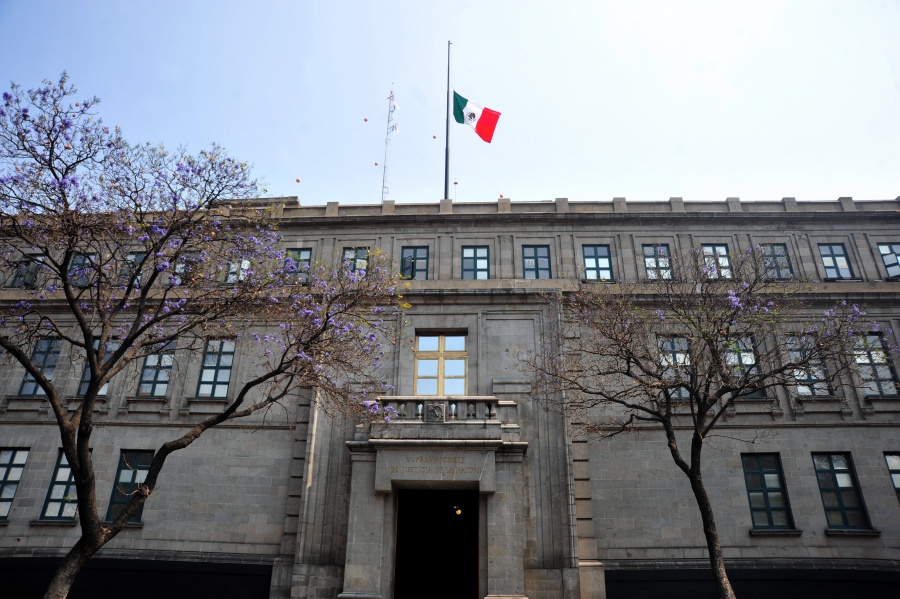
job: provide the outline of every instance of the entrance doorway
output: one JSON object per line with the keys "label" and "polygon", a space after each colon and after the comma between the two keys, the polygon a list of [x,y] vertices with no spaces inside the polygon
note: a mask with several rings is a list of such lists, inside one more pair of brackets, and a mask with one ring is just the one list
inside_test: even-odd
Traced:
{"label": "entrance doorway", "polygon": [[398,493],[398,508],[396,558],[394,573],[394,599],[408,599],[426,597],[437,599],[478,599],[478,490],[458,490],[444,491],[401,489]]}

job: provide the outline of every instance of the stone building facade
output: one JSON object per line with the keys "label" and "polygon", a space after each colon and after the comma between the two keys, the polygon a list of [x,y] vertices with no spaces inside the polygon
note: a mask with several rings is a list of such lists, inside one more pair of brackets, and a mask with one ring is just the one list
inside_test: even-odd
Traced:
{"label": "stone building facade", "polygon": [[[900,201],[740,202],[691,203],[675,197],[665,202],[509,202],[499,202],[301,206],[293,199],[276,200],[285,246],[309,261],[364,260],[366,249],[385,250],[409,279],[405,320],[382,372],[397,394],[381,399],[401,414],[393,423],[360,426],[320,413],[311,395],[292,398],[279,413],[211,430],[186,451],[173,453],[139,519],[104,548],[83,574],[72,595],[96,596],[114,589],[142,598],[169,588],[172,596],[376,599],[411,597],[566,599],[703,595],[712,589],[699,514],[685,477],[673,467],[661,434],[650,430],[596,442],[572,435],[564,416],[543,406],[519,358],[544,339],[542,292],[573,289],[581,279],[640,281],[647,277],[644,248],[665,246],[675,252],[710,245],[736,252],[765,243],[782,251],[792,275],[814,282],[816,296],[862,302],[884,330],[900,331]],[[838,397],[809,397],[787,392],[739,405],[723,427],[732,429],[707,450],[705,472],[727,561],[739,596],[848,596],[849,590],[890,597],[900,582],[900,410],[894,365],[871,355]],[[57,430],[41,397],[29,394],[20,367],[0,371],[0,571],[14,597],[37,593],[54,560],[77,540],[77,524],[67,498]],[[210,407],[196,396],[201,360],[174,358],[164,394],[139,397],[137,369],[112,381],[100,410],[93,449],[101,511],[116,503],[115,481]],[[57,372],[76,397],[81,373],[69,356],[59,355]],[[239,346],[233,349],[232,381],[244,375]],[[8,284],[0,294],[7,301],[20,292]],[[743,441],[762,431],[764,443]],[[772,488],[789,501],[778,507]],[[836,489],[820,486],[830,476]]]}

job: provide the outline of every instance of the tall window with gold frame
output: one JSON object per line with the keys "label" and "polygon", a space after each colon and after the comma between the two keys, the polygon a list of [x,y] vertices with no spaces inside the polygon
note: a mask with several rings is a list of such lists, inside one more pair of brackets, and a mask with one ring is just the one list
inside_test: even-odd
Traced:
{"label": "tall window with gold frame", "polygon": [[453,396],[466,395],[467,385],[467,339],[465,335],[453,334],[439,335],[420,335],[416,336],[414,379],[414,394],[422,396]]}

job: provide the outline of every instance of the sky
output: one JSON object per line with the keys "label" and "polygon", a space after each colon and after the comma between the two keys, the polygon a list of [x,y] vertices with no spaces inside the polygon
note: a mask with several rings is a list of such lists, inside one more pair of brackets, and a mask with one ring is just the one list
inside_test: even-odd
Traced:
{"label": "sky", "polygon": [[[713,201],[736,196],[744,200],[890,199],[900,195],[900,2],[893,0],[618,1],[308,0],[282,1],[0,0],[0,88],[15,82],[27,88],[67,71],[82,97],[98,96],[103,122],[121,126],[126,139],[198,151],[217,141],[234,157],[252,164],[266,196],[298,196],[302,205],[380,203],[386,163],[386,199],[402,203],[436,202],[444,196],[447,42],[451,40],[450,86],[471,101],[502,113],[492,143],[486,144],[466,125],[450,123],[450,197],[456,201],[535,201],[566,197],[575,202],[613,199]],[[388,97],[392,89],[397,107],[385,161]]]}

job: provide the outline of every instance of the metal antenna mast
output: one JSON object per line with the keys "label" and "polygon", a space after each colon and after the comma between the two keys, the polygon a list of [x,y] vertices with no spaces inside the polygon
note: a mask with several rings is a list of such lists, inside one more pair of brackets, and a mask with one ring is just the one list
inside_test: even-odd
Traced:
{"label": "metal antenna mast", "polygon": [[384,202],[385,196],[390,192],[386,184],[387,158],[390,136],[393,131],[398,131],[398,126],[394,121],[393,117],[394,113],[398,108],[397,104],[395,103],[393,90],[391,89],[390,94],[388,98],[389,102],[385,143],[385,150],[383,164],[383,175],[381,195],[381,201]]}

